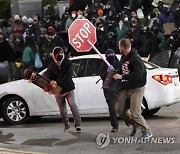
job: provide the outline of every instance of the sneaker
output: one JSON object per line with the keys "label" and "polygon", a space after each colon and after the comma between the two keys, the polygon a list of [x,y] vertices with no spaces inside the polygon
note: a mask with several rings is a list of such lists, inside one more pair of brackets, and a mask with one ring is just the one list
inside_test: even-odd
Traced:
{"label": "sneaker", "polygon": [[69,124],[68,126],[65,126],[64,131],[65,132],[69,132],[70,128]]}
{"label": "sneaker", "polygon": [[81,129],[80,124],[79,126],[75,126],[77,132],[80,133],[81,131]]}
{"label": "sneaker", "polygon": [[118,130],[118,128],[112,128],[111,132],[117,132]]}
{"label": "sneaker", "polygon": [[131,137],[135,135],[138,131],[139,130],[135,128],[134,127],[131,131],[130,135]]}
{"label": "sneaker", "polygon": [[153,135],[150,131],[149,133],[147,132],[143,132],[141,137],[139,138],[145,140],[146,140],[153,136]]}

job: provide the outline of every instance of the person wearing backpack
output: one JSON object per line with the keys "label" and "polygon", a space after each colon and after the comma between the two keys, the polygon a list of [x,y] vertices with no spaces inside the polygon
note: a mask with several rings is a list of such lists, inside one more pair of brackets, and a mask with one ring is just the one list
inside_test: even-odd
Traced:
{"label": "person wearing backpack", "polygon": [[32,70],[37,71],[37,68],[35,66],[35,56],[37,52],[38,54],[38,47],[35,42],[33,37],[30,35],[26,37],[25,38],[25,46],[22,57],[22,73],[23,73],[25,69],[29,69]]}

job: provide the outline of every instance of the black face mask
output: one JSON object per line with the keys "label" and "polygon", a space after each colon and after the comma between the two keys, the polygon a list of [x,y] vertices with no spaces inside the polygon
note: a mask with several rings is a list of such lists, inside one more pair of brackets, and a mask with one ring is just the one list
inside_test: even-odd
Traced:
{"label": "black face mask", "polygon": [[110,36],[106,39],[108,39],[108,41],[113,41],[113,36]]}
{"label": "black face mask", "polygon": [[155,29],[153,30],[155,34],[158,34],[159,30],[157,29]]}
{"label": "black face mask", "polygon": [[169,16],[170,12],[165,12],[165,14],[164,12],[165,16]]}
{"label": "black face mask", "polygon": [[111,56],[107,57],[107,61],[112,65],[114,66],[112,67],[116,68],[118,65],[119,61],[115,55],[113,56]]}
{"label": "black face mask", "polygon": [[61,61],[63,59],[63,55],[57,55],[56,58],[57,61]]}

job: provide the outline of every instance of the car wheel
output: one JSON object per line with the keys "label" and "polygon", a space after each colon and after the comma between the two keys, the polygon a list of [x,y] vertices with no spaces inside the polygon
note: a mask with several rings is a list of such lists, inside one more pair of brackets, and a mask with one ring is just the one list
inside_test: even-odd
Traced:
{"label": "car wheel", "polygon": [[158,112],[160,109],[161,108],[157,108],[150,110],[149,111],[147,103],[144,98],[142,104],[143,104],[145,108],[142,108],[142,114],[144,117],[151,116]]}
{"label": "car wheel", "polygon": [[153,115],[159,111],[161,109],[159,108],[154,108],[156,109],[148,110],[148,114],[149,116]]}
{"label": "car wheel", "polygon": [[145,108],[141,107],[142,111],[142,114],[144,117],[147,116],[148,110],[147,101],[146,103],[145,99],[143,99],[142,103],[144,107]]}
{"label": "car wheel", "polygon": [[27,106],[26,104],[21,98],[17,97],[13,97],[6,99],[3,105],[2,110],[2,116],[5,122],[8,122],[6,123],[16,125],[24,123],[28,120],[29,115],[29,111]]}

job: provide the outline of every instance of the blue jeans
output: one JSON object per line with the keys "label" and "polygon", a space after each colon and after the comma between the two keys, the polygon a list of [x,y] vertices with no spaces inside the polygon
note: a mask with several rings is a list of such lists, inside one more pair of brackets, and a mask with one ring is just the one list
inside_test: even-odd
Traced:
{"label": "blue jeans", "polygon": [[59,107],[60,112],[62,120],[66,127],[67,126],[69,125],[69,117],[67,111],[66,103],[65,99],[66,99],[69,106],[71,110],[74,120],[75,126],[79,126],[81,121],[81,116],[80,118],[79,110],[75,102],[74,95],[74,91],[70,91],[68,92],[63,96],[56,96],[56,100]]}

